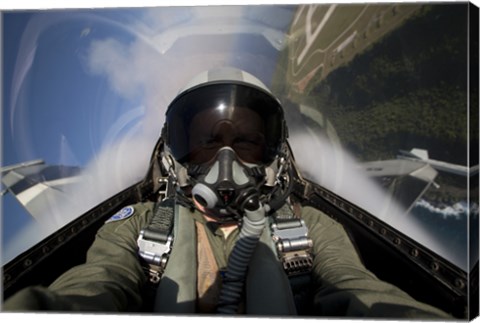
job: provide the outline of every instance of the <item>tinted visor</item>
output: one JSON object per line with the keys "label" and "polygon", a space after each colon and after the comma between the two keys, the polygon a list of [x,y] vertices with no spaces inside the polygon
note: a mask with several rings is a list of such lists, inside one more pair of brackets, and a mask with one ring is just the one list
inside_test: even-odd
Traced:
{"label": "tinted visor", "polygon": [[184,93],[175,99],[168,108],[166,116],[166,142],[176,160],[183,164],[201,164],[206,163],[213,159],[218,150],[223,147],[228,146],[235,150],[239,158],[248,163],[263,164],[270,164],[279,152],[286,135],[283,111],[278,101],[265,91],[254,87],[241,84],[223,84],[219,83],[201,86]]}

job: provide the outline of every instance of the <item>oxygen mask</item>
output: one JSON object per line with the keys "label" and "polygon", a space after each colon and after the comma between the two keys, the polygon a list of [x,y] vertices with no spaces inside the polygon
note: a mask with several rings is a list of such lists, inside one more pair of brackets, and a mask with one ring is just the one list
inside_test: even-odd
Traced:
{"label": "oxygen mask", "polygon": [[210,163],[200,166],[189,167],[189,175],[192,180],[192,196],[196,203],[208,214],[222,221],[237,219],[242,216],[244,210],[258,207],[260,191],[261,186],[265,183],[265,167],[243,162],[231,147],[225,147],[220,149]]}

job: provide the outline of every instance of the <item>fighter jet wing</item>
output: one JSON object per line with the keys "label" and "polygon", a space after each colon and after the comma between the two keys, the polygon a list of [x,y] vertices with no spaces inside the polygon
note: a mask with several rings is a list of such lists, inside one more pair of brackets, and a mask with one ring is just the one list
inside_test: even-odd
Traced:
{"label": "fighter jet wing", "polygon": [[58,203],[69,198],[65,191],[67,187],[79,182],[80,178],[79,174],[81,169],[78,167],[55,165],[47,165],[41,160],[37,160],[16,165],[1,167],[1,180],[4,187],[3,194],[9,193],[14,195],[21,205],[25,207],[29,214],[39,222],[48,221],[48,218],[57,207]]}

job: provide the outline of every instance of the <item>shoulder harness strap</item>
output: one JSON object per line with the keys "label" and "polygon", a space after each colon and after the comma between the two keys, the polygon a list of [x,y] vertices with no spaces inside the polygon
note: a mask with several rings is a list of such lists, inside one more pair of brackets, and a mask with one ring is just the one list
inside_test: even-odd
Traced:
{"label": "shoulder harness strap", "polygon": [[137,242],[139,249],[139,256],[147,263],[149,268],[145,269],[148,271],[149,281],[154,284],[158,283],[165,269],[171,249],[173,241],[173,230],[174,214],[175,200],[171,198],[168,198],[156,204],[151,222],[147,227],[141,230]]}
{"label": "shoulder harness strap", "polygon": [[[277,210],[271,218],[271,226],[272,238],[276,246],[278,257],[288,277],[292,277],[306,274],[309,275],[313,265],[313,257],[311,253],[312,241],[308,235],[308,230],[303,220],[296,216],[288,204],[286,204],[281,209]],[[172,246],[173,242],[173,233],[175,200],[172,198],[167,198],[156,205],[152,219],[150,224],[140,232],[137,242],[139,249],[139,256],[149,265],[147,270],[149,275],[150,282],[154,284],[158,283],[165,269]]]}

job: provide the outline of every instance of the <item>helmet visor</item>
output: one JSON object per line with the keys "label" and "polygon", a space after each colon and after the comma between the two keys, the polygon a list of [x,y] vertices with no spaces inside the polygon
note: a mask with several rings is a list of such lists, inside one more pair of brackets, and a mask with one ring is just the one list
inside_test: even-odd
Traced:
{"label": "helmet visor", "polygon": [[183,164],[201,164],[206,163],[213,159],[219,149],[226,146],[231,147],[244,162],[258,164],[270,164],[279,153],[285,138],[286,134],[283,111],[278,101],[265,91],[247,85],[231,84],[212,84],[193,89],[180,95],[170,104],[166,117],[166,142],[176,160]]}

